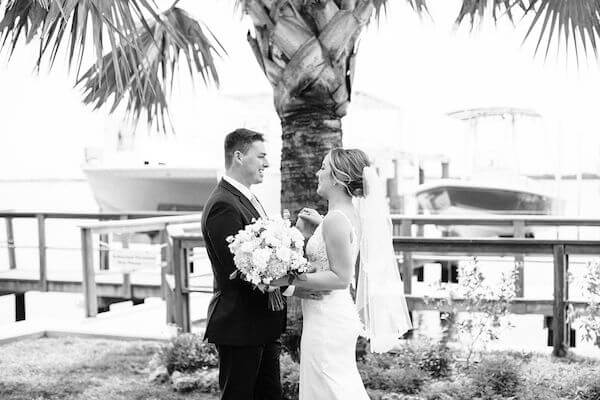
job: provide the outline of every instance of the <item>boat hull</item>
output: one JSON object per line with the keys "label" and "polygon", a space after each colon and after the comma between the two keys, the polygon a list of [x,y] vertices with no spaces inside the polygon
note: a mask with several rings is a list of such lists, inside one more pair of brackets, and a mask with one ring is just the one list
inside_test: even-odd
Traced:
{"label": "boat hull", "polygon": [[[419,189],[416,194],[417,200],[422,210],[429,214],[440,215],[464,215],[483,216],[492,214],[501,215],[550,215],[554,214],[555,200],[546,195],[529,191],[499,187],[462,184],[449,184],[443,183]],[[514,233],[514,228],[510,226],[500,226],[472,225],[464,226],[459,225],[448,227],[439,227],[447,236],[479,237],[512,237]],[[525,237],[535,236],[535,231],[529,227],[525,227]]]}
{"label": "boat hull", "polygon": [[174,210],[183,211],[194,211],[201,210],[217,183],[217,171],[212,169],[200,169],[186,168],[176,169],[164,167],[165,168],[83,168],[95,198],[102,211],[121,211],[126,210],[137,211]]}

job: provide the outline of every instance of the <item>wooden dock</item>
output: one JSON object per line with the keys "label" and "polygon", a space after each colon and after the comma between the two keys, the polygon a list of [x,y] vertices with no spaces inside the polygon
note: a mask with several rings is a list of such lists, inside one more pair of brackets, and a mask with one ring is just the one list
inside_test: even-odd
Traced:
{"label": "wooden dock", "polygon": [[[189,299],[198,292],[212,293],[212,276],[207,268],[192,268],[191,253],[204,245],[202,237],[198,233],[200,215],[155,216],[137,215],[135,220],[100,221],[81,225],[82,262],[79,270],[61,271],[47,268],[44,220],[48,218],[70,218],[81,219],[94,217],[98,220],[128,218],[116,215],[67,214],[0,212],[0,218],[6,218],[9,270],[0,271],[0,294],[15,293],[17,297],[16,305],[17,319],[24,318],[24,293],[31,290],[84,293],[86,317],[94,317],[112,301],[143,299],[150,297],[159,297],[165,300],[166,322],[175,322],[180,329],[187,332],[193,327]],[[586,303],[571,301],[568,292],[569,255],[600,255],[600,241],[561,239],[557,236],[554,240],[523,238],[526,226],[591,227],[600,231],[600,219],[514,216],[468,217],[393,216],[395,236],[394,243],[403,276],[411,278],[403,280],[410,309],[415,311],[432,309],[422,298],[412,293],[413,273],[421,259],[435,260],[450,256],[467,255],[499,255],[513,257],[520,269],[517,284],[517,297],[513,302],[512,312],[520,314],[539,314],[553,317],[554,355],[563,356],[568,346],[566,306],[584,307]],[[151,270],[116,271],[108,265],[108,249],[94,249],[95,235],[99,236],[101,242],[106,241],[107,235],[115,233],[125,235],[135,232],[149,232],[163,247],[161,263]],[[539,299],[525,298],[524,261],[525,255],[550,255],[554,264],[553,273],[554,291],[552,299]],[[415,231],[418,236],[424,225],[450,226],[455,225],[506,225],[514,227],[513,239],[424,238],[412,236]],[[15,245],[12,221],[17,218],[34,218],[38,222],[39,241],[39,271],[19,269],[14,253]],[[187,224],[195,226],[189,233],[180,227]],[[454,303],[456,309],[461,310],[461,302],[459,298]]]}
{"label": "wooden dock", "polygon": [[[106,245],[110,234],[119,234],[121,238],[121,247],[128,249],[130,235],[136,233],[145,233],[164,248],[168,248],[168,237],[166,230],[171,224],[182,225],[200,222],[200,214],[169,212],[73,213],[59,212],[36,212],[0,211],[0,218],[5,218],[6,234],[6,247],[8,251],[8,269],[0,272],[0,295],[12,294],[16,296],[15,309],[16,321],[25,320],[25,293],[29,291],[83,293],[86,304],[86,316],[95,316],[98,312],[106,309],[111,303],[129,300],[139,303],[150,297],[166,298],[168,294],[168,284],[175,279],[165,270],[168,265],[167,252],[163,253],[162,261],[151,268],[118,270],[109,265],[110,248]],[[79,220],[82,240],[81,245],[82,263],[78,266],[57,266],[49,269],[47,258],[46,223],[48,219],[69,220]],[[38,268],[34,270],[20,266],[16,254],[14,221],[18,219],[33,219],[37,222],[38,244]],[[200,291],[212,292],[212,277],[205,273],[193,277],[192,282]],[[94,234],[99,235],[100,249],[94,249]],[[168,308],[172,306],[168,300],[167,314],[174,314]],[[82,222],[86,220],[94,220],[97,222]],[[167,316],[167,321],[174,318]]]}

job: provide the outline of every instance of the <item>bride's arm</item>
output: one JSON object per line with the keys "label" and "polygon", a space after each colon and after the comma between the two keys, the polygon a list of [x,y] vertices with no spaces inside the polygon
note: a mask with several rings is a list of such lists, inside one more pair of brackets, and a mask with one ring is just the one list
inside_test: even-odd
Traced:
{"label": "bride's arm", "polygon": [[354,270],[354,263],[350,240],[352,237],[350,226],[343,216],[335,214],[327,216],[323,223],[323,237],[325,242],[327,254],[331,270],[299,275],[292,284],[298,287],[315,290],[330,290],[343,289],[347,288],[351,281]]}

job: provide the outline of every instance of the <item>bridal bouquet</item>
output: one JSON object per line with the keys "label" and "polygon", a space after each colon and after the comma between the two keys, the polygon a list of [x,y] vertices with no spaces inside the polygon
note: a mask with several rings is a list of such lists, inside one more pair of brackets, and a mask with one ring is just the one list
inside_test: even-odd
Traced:
{"label": "bridal bouquet", "polygon": [[[255,285],[262,290],[273,280],[289,274],[299,274],[308,271],[308,263],[303,254],[304,237],[299,230],[291,226],[289,219],[275,218],[260,218],[239,231],[235,236],[230,236],[226,239],[229,244],[229,248],[234,256],[234,260],[237,270],[231,274],[230,279],[234,279],[239,274],[245,280]],[[269,309],[277,311],[282,310],[284,306],[283,299],[279,290],[269,291]]]}

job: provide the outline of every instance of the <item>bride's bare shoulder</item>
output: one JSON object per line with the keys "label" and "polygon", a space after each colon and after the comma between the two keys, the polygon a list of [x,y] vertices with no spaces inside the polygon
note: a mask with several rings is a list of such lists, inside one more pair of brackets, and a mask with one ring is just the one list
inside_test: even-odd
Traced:
{"label": "bride's bare shoulder", "polygon": [[346,215],[341,212],[329,212],[325,217],[322,225],[323,235],[325,239],[331,238],[332,240],[339,239],[343,239],[347,238],[352,231],[353,225],[350,219]]}

